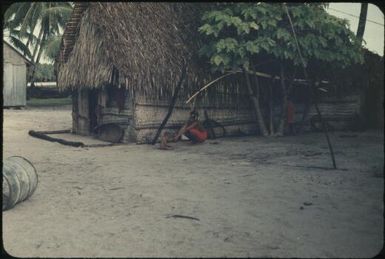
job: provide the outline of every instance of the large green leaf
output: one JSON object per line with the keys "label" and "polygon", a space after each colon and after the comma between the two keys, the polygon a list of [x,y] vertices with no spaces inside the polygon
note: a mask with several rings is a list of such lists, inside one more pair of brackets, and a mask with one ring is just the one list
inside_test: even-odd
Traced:
{"label": "large green leaf", "polygon": [[[12,42],[18,49],[22,48],[30,57],[31,55],[28,47],[34,48],[34,52],[40,48],[44,50],[43,53],[50,59],[57,48],[58,43],[52,39],[60,35],[61,30],[65,25],[72,12],[73,4],[68,2],[34,2],[25,2],[12,4],[10,8],[6,11],[5,17],[5,27],[10,33]],[[41,27],[44,34],[40,35],[39,32],[35,32],[35,28]],[[46,41],[47,37],[51,39]],[[44,40],[40,38],[44,36]]]}
{"label": "large green leaf", "polygon": [[22,41],[14,36],[11,36],[9,37],[10,41],[15,48],[19,50],[23,53],[25,53],[26,57],[30,58],[30,60],[32,55],[31,55],[30,51]]}

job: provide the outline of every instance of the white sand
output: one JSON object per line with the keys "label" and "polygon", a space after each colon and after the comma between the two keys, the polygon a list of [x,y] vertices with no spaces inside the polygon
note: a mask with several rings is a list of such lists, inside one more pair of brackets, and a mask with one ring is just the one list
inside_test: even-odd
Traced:
{"label": "white sand", "polygon": [[[13,256],[22,257],[237,257],[372,257],[380,251],[383,245],[383,192],[384,180],[383,175],[384,153],[382,132],[336,132],[332,134],[338,167],[347,170],[324,170],[305,166],[330,167],[331,163],[326,142],[322,134],[307,134],[302,136],[277,138],[246,137],[211,140],[199,145],[190,145],[185,142],[174,144],[175,149],[170,151],[157,150],[157,146],[132,144],[109,147],[85,148],[76,148],[29,137],[28,130],[58,130],[71,128],[71,109],[38,108],[23,110],[4,110],[3,137],[3,156],[20,155],[29,159],[36,167],[39,177],[39,185],[33,196],[10,210],[3,212],[3,240],[6,251]],[[168,217],[174,214],[195,217],[200,220]],[[75,140],[96,142],[82,136]],[[341,138],[344,133],[358,137]]]}

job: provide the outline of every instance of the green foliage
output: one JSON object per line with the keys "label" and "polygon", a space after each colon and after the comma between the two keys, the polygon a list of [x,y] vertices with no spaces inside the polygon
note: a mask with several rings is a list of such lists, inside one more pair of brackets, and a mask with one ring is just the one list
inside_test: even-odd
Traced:
{"label": "green foliage", "polygon": [[60,46],[62,37],[60,36],[51,36],[47,41],[44,47],[44,52],[47,58],[52,62],[54,62],[56,57],[60,50]]}
{"label": "green foliage", "polygon": [[[21,50],[36,63],[39,63],[37,52],[40,48],[49,56],[55,52],[54,50],[57,44],[52,43],[53,39],[60,35],[72,11],[73,5],[68,2],[15,2],[6,11],[4,15],[4,31],[9,31],[10,39],[14,46]],[[45,34],[39,34],[39,27],[43,30]]]}
{"label": "green foliage", "polygon": [[29,50],[23,42],[18,38],[12,35],[11,34],[10,39],[9,37],[10,41],[15,48],[21,51],[25,54],[26,57],[31,58],[32,55],[31,54]]}
{"label": "green foliage", "polygon": [[54,73],[54,66],[51,64],[38,64],[36,68],[35,77],[35,81],[41,82],[52,81],[56,81],[56,79]]}
{"label": "green foliage", "polygon": [[[242,67],[248,68],[251,61],[259,54],[269,55],[281,61],[285,61],[297,65],[301,64],[301,60],[297,50],[296,43],[284,4],[254,3],[226,3],[217,6],[215,10],[205,12],[202,17],[203,25],[198,29],[205,39],[206,44],[200,49],[200,55],[208,57],[214,69],[221,71]],[[330,62],[343,66],[353,63],[359,63],[363,60],[360,43],[349,29],[348,22],[330,15],[325,11],[325,4],[319,3],[312,4],[293,4],[287,5],[305,64],[314,59],[325,62]]]}

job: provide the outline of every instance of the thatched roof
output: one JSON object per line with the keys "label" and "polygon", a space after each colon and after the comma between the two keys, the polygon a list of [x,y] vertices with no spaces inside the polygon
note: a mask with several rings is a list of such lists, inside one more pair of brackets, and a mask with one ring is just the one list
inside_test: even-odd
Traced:
{"label": "thatched roof", "polygon": [[74,12],[65,30],[60,53],[57,60],[58,70],[58,86],[62,88],[100,87],[109,83],[112,79],[113,70],[119,71],[119,83],[127,87],[146,92],[172,92],[181,74],[183,64],[187,63],[188,84],[196,84],[205,77],[204,64],[200,64],[197,55],[199,46],[197,29],[200,16],[201,5],[194,3],[154,3],[122,2],[110,3],[90,2],[88,6],[79,3],[75,4]]}

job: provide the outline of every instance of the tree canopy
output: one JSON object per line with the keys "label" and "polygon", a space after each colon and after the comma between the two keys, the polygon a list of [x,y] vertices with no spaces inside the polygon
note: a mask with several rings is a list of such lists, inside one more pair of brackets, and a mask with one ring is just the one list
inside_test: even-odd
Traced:
{"label": "tree canopy", "polygon": [[[343,67],[356,63],[361,63],[363,59],[361,43],[350,30],[347,20],[340,19],[328,14],[325,10],[327,4],[317,3],[221,3],[212,5],[211,9],[202,14],[202,24],[199,28],[199,32],[203,35],[204,43],[200,50],[200,55],[209,59],[212,70],[223,72],[227,70],[243,70],[245,77],[245,84],[255,109],[258,125],[263,135],[283,135],[288,98],[291,91],[295,73],[291,72],[290,80],[286,71],[290,70],[295,71],[296,66],[303,65],[304,77],[308,75],[306,67],[310,66],[316,69],[327,63],[331,67]],[[263,93],[254,72],[256,61],[264,62],[268,59],[273,60],[275,64],[279,64],[279,74],[281,89],[280,93],[282,110],[278,125],[274,128],[272,103],[273,93],[271,84],[268,92],[269,100],[269,105],[270,126],[266,127],[265,119],[267,110],[261,102]],[[311,91],[308,91],[306,107],[310,107]],[[250,72],[254,75],[255,87],[253,87]],[[302,122],[307,115],[309,109],[305,108]]]}
{"label": "tree canopy", "polygon": [[[301,64],[301,59],[297,50],[296,39],[300,48],[303,59],[306,65],[312,60],[331,62],[343,66],[353,63],[362,62],[362,55],[360,51],[360,42],[349,29],[347,20],[340,19],[328,14],[325,10],[325,5],[320,3],[312,4],[308,3],[294,4],[270,3],[227,3],[214,6],[213,10],[204,12],[202,19],[203,24],[198,30],[204,35],[206,42],[200,50],[201,55],[208,57],[214,69],[222,71],[244,66],[248,67],[257,54],[267,54],[279,60],[284,61],[297,65]],[[292,32],[292,28],[286,10],[289,12],[296,36],[295,38]]]}
{"label": "tree canopy", "polygon": [[50,61],[54,61],[54,59],[59,50],[59,46],[61,41],[61,34],[66,23],[72,11],[73,4],[69,2],[18,2],[12,4],[6,11],[4,15],[4,30],[9,32],[10,40],[13,45],[24,53],[28,57],[30,58],[34,65],[29,73],[28,78],[32,85],[35,79],[35,74],[37,66],[40,62],[41,56],[44,54]]}
{"label": "tree canopy", "polygon": [[53,44],[46,44],[54,41],[61,32],[72,11],[72,5],[67,2],[61,2],[57,3],[53,2],[22,2],[18,3],[13,3],[6,11],[4,15],[4,29],[9,31],[10,40],[15,46],[25,53],[33,62],[38,63],[41,53],[44,52],[50,59]]}
{"label": "tree canopy", "polygon": [[36,69],[35,76],[35,80],[38,82],[57,81],[54,73],[54,66],[51,64],[38,64]]}

